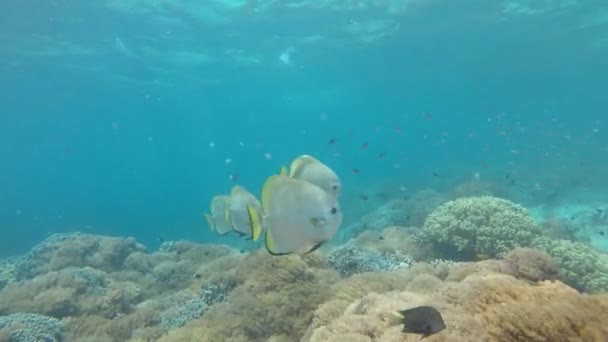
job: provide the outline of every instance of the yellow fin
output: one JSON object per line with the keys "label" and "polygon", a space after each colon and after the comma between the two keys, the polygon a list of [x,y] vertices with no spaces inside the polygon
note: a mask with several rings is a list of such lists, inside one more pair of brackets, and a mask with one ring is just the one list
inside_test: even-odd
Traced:
{"label": "yellow fin", "polygon": [[259,238],[261,234],[262,230],[262,226],[260,218],[260,216],[253,206],[249,205],[248,204],[247,209],[250,221],[252,237],[253,241],[257,241]]}
{"label": "yellow fin", "polygon": [[211,231],[214,232],[215,230],[215,226],[212,218],[210,214],[205,213],[204,216],[209,226]]}
{"label": "yellow fin", "polygon": [[281,168],[279,174],[279,175],[283,176],[287,176],[288,174],[287,168],[285,166],[281,166]]}

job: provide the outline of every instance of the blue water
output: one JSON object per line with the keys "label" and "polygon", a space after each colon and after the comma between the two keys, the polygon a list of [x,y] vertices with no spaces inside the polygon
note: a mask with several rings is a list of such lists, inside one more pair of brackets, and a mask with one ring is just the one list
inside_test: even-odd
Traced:
{"label": "blue water", "polygon": [[[257,194],[264,179],[300,153],[313,154],[329,165],[343,178],[345,195],[343,205],[348,220],[356,220],[354,209],[361,194],[382,183],[414,190],[470,178],[475,172],[501,183],[506,173],[517,173],[524,193],[537,184],[550,184],[550,191],[577,192],[601,197],[608,185],[608,119],[605,100],[608,83],[608,5],[603,1],[519,1],[543,13],[506,12],[506,4],[518,1],[411,1],[407,11],[389,14],[390,1],[359,1],[363,4],[378,4],[366,9],[335,8],[320,2],[293,1],[298,7],[255,1],[233,2],[233,7],[209,0],[209,8],[187,1],[50,1],[40,2],[8,0],[0,4],[0,247],[0,256],[20,253],[51,233],[72,231],[133,236],[147,245],[157,246],[157,238],[226,242],[210,233],[202,217],[213,195],[230,191],[230,176],[238,175],[238,182]],[[290,65],[281,61],[280,55],[291,48]],[[521,202],[530,197],[520,193]]]}

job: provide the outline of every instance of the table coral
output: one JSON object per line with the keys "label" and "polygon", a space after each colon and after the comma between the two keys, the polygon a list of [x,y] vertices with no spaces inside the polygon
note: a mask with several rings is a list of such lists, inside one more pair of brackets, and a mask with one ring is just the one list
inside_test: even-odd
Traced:
{"label": "table coral", "polygon": [[433,244],[437,253],[447,257],[462,260],[472,260],[483,258],[499,257],[517,247],[529,247],[533,239],[541,233],[539,226],[528,215],[523,207],[507,200],[488,196],[457,199],[443,204],[429,215],[425,222],[420,240]]}

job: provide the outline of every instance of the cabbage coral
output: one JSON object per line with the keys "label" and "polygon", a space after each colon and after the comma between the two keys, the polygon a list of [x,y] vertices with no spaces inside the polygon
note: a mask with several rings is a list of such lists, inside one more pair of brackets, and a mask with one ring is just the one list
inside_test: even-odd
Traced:
{"label": "cabbage coral", "polygon": [[425,222],[421,236],[423,241],[430,243],[442,254],[450,258],[466,260],[501,256],[517,247],[529,247],[533,239],[541,233],[539,226],[529,217],[523,207],[507,200],[488,196],[463,198],[448,202],[442,205],[430,214]]}

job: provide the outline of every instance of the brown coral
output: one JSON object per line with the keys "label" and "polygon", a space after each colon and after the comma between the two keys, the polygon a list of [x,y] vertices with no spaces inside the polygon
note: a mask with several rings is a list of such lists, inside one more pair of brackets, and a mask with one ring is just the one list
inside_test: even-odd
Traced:
{"label": "brown coral", "polygon": [[507,275],[494,273],[486,275],[471,275],[461,282],[447,282],[432,294],[417,294],[408,291],[379,294],[372,293],[352,303],[341,316],[322,326],[317,327],[307,341],[339,341],[349,339],[367,341],[414,341],[419,337],[401,333],[401,328],[390,319],[389,313],[423,304],[435,306],[442,314],[447,326],[445,331],[429,337],[427,341],[539,341],[605,341],[608,337],[608,328],[604,324],[608,319],[608,298],[581,294],[561,283],[545,281],[536,287]]}
{"label": "brown coral", "polygon": [[218,340],[235,341],[293,341],[298,339],[309,325],[315,308],[330,297],[330,285],[338,280],[339,276],[333,271],[318,268],[322,263],[316,255],[301,256],[293,255],[278,258],[271,256],[264,252],[257,252],[240,261],[230,278],[238,284],[226,302],[214,305],[201,319],[179,329],[170,332],[162,341],[214,341]]}

